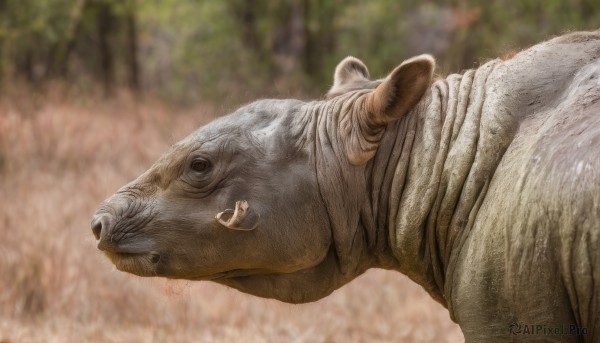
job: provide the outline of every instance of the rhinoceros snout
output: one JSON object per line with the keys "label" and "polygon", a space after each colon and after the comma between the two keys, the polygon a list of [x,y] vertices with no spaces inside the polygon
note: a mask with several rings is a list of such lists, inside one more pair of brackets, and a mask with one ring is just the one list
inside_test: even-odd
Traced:
{"label": "rhinoceros snout", "polygon": [[103,250],[108,250],[110,245],[109,239],[110,227],[112,221],[109,214],[98,214],[93,217],[91,224],[92,233],[93,233],[97,241],[97,245],[98,249]]}
{"label": "rhinoceros snout", "polygon": [[126,194],[126,197],[118,193],[101,204],[91,221],[91,230],[97,242],[97,248],[107,253],[123,253],[134,254],[147,253],[153,250],[155,246],[152,239],[148,235],[144,234],[145,227],[157,216],[151,201],[142,201]]}
{"label": "rhinoceros snout", "polygon": [[97,240],[99,240],[102,233],[102,229],[104,225],[102,222],[103,216],[99,215],[97,215],[93,217],[91,224],[92,232]]}
{"label": "rhinoceros snout", "polygon": [[[136,227],[128,223],[126,219],[135,218],[125,216],[125,221],[122,216],[116,216],[110,212],[105,212],[106,208],[101,208],[93,217],[91,223],[91,229],[97,241],[97,248],[103,252],[113,263],[119,270],[142,276],[156,276],[158,272],[158,267],[164,259],[164,255],[156,250],[152,240],[146,237],[140,237],[136,234],[127,236]],[[120,212],[117,209],[111,212]],[[142,221],[140,222],[142,225],[146,223]]]}

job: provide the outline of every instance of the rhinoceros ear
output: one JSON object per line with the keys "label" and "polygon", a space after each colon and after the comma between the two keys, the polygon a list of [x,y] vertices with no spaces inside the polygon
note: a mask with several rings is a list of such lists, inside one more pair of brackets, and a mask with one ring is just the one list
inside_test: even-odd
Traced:
{"label": "rhinoceros ear", "polygon": [[369,73],[365,64],[360,60],[352,56],[348,56],[341,61],[336,67],[334,75],[334,84],[327,94],[337,93],[346,86],[353,84],[360,81],[368,81]]}
{"label": "rhinoceros ear", "polygon": [[374,156],[384,129],[387,124],[401,118],[417,104],[429,87],[432,81],[435,61],[431,55],[420,55],[407,60],[393,70],[374,91],[367,95],[364,110],[360,111],[354,125],[360,126],[353,131],[360,132],[358,137],[353,137],[347,147],[348,157],[352,165],[360,165],[365,163]]}
{"label": "rhinoceros ear", "polygon": [[373,121],[373,124],[384,125],[401,117],[414,107],[429,87],[431,83],[435,66],[435,61],[431,55],[420,55],[407,60],[393,70],[375,90],[370,96],[368,102],[368,109],[372,114],[366,118]]}

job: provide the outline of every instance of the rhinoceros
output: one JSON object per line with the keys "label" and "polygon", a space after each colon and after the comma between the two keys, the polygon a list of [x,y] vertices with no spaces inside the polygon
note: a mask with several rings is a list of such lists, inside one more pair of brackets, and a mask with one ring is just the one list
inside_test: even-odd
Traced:
{"label": "rhinoceros", "polygon": [[212,281],[255,295],[292,303],[310,302],[323,298],[372,267],[394,270],[406,275],[448,309],[450,317],[461,326],[466,342],[542,341],[600,342],[600,31],[569,33],[534,46],[508,59],[494,59],[474,69],[442,78],[434,76],[435,60],[426,54],[404,61],[383,79],[370,80],[366,64],[351,56],[341,61],[335,70],[333,86],[324,98],[313,101],[287,100],[258,100],[202,127],[173,146],[148,170],[101,204],[90,224],[98,246],[120,270],[142,276]]}

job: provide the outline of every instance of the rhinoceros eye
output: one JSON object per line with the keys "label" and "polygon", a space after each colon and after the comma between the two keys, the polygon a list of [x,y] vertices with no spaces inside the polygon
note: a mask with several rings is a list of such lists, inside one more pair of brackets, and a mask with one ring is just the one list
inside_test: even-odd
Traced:
{"label": "rhinoceros eye", "polygon": [[211,162],[203,158],[196,158],[191,162],[190,166],[191,170],[192,170],[197,173],[204,173],[208,172],[211,168]]}

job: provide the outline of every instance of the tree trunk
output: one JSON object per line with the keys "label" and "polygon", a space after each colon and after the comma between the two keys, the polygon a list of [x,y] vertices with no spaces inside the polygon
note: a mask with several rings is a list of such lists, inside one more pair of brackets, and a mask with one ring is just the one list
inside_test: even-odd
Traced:
{"label": "tree trunk", "polygon": [[98,40],[98,46],[100,61],[99,76],[103,85],[105,95],[108,95],[112,93],[112,88],[114,81],[114,58],[110,43],[110,38],[114,19],[110,3],[100,2],[98,4],[97,26]]}
{"label": "tree trunk", "polygon": [[263,50],[257,30],[257,21],[256,16],[255,9],[252,3],[247,1],[242,1],[242,2],[232,6],[235,14],[240,21],[242,25],[242,36],[244,44],[249,48],[258,53],[261,53]]}
{"label": "tree trunk", "polygon": [[248,51],[251,51],[262,66],[266,67],[267,72],[270,74],[269,77],[273,77],[273,62],[271,54],[263,43],[265,37],[262,37],[258,28],[258,15],[262,14],[266,9],[263,5],[263,1],[255,1],[240,0],[228,2],[228,9],[241,25],[240,33],[242,42]]}
{"label": "tree trunk", "polygon": [[329,55],[335,50],[336,34],[334,25],[336,9],[336,5],[335,1],[309,0],[305,2],[306,24],[306,49],[304,67],[304,71],[311,76],[322,71],[324,58]]}
{"label": "tree trunk", "polygon": [[306,10],[305,0],[293,0],[284,6],[275,27],[275,36],[271,47],[279,72],[285,75],[297,70],[304,65],[306,50],[306,35],[305,8]]}
{"label": "tree trunk", "polygon": [[49,63],[46,68],[46,76],[59,76],[64,77],[67,72],[68,61],[75,44],[76,35],[79,30],[81,23],[83,11],[86,5],[86,0],[77,0],[71,11],[69,25],[64,39],[60,41],[52,48]]}
{"label": "tree trunk", "polygon": [[129,0],[127,4],[126,25],[127,33],[126,31],[127,57],[128,71],[129,87],[134,93],[138,93],[140,89],[139,69],[138,50],[137,22],[136,17],[136,0]]}
{"label": "tree trunk", "polygon": [[[4,51],[6,43],[2,42],[1,44],[0,42],[0,86],[2,86],[2,82],[5,76],[5,66],[7,61],[5,60]],[[0,13],[4,13],[6,10],[6,0],[0,0]]]}

